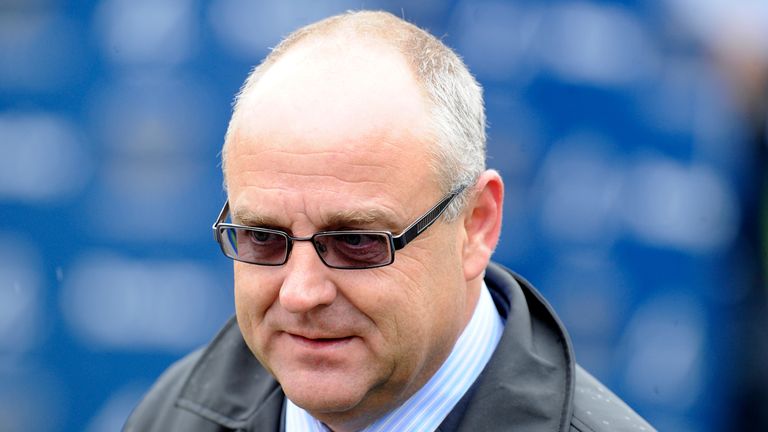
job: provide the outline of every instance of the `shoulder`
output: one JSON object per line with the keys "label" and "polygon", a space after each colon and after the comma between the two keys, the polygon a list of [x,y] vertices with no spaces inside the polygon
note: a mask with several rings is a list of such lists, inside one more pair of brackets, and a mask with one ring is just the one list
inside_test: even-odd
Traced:
{"label": "shoulder", "polygon": [[244,428],[256,424],[260,430],[277,430],[280,421],[284,396],[278,383],[260,364],[245,343],[234,316],[225,325],[208,346],[185,357],[170,367],[157,381],[131,415],[124,427],[124,431],[154,431],[185,430],[205,432],[223,431]]}
{"label": "shoulder", "polygon": [[[200,417],[194,416],[186,410],[179,408],[176,404],[183,387],[203,353],[202,349],[190,354],[176,362],[162,374],[129,417],[124,427],[124,432],[145,431],[160,431],[175,430],[180,424],[199,423]],[[202,430],[201,425],[197,424],[195,430]],[[212,430],[217,430],[211,422]]]}
{"label": "shoulder", "polygon": [[651,432],[656,430],[627,405],[627,404],[581,367],[577,365],[576,370],[575,390],[573,400],[573,411],[571,425],[571,430],[581,432],[625,431],[638,432]]}
{"label": "shoulder", "polygon": [[215,368],[227,370],[229,365],[219,365],[219,361],[211,360],[211,356],[217,360],[231,357],[230,353],[237,340],[242,340],[235,319],[229,320],[208,345],[187,355],[173,364],[160,376],[129,417],[124,427],[124,432],[156,432],[174,430],[215,431],[224,430],[214,414],[202,415],[206,407],[190,406],[189,396],[199,390],[207,394],[208,387],[215,388],[213,380],[221,378],[221,371]]}

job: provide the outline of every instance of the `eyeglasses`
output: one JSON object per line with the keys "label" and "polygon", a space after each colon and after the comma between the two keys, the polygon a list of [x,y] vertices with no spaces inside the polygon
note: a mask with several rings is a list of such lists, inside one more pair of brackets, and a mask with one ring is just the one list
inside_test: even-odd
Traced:
{"label": "eyeglasses", "polygon": [[225,256],[238,261],[265,266],[277,266],[286,264],[295,241],[310,241],[323,263],[329,267],[339,269],[368,269],[386,266],[394,262],[394,251],[402,249],[434,223],[442,214],[455,197],[466,188],[462,186],[446,196],[426,213],[411,224],[396,236],[388,231],[363,230],[323,231],[308,237],[295,237],[279,230],[245,226],[224,222],[229,212],[229,201],[225,203],[216,221],[212,227],[215,239],[219,244]]}

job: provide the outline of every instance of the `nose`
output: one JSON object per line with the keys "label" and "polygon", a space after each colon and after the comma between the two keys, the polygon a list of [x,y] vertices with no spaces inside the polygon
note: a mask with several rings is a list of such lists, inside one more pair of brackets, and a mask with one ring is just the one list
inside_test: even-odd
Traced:
{"label": "nose", "polygon": [[285,265],[286,274],[279,293],[279,301],[282,307],[289,312],[296,313],[308,312],[317,307],[331,305],[335,299],[337,294],[336,285],[328,278],[330,269],[323,264],[315,251],[311,242],[296,242],[294,246],[290,257]]}

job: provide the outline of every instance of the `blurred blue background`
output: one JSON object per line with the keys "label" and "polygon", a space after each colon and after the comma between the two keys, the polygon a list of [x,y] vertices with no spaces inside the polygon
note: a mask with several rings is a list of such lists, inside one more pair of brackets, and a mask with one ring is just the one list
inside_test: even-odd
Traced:
{"label": "blurred blue background", "polygon": [[768,2],[715,0],[597,1],[392,1],[104,0],[100,1],[0,0],[0,431],[116,431],[150,384],[172,361],[209,340],[233,311],[231,265],[211,239],[210,227],[224,199],[218,156],[234,95],[250,69],[286,34],[300,25],[349,9],[386,9],[432,31],[459,52],[485,87],[489,127],[489,166],[501,171],[508,187],[503,238],[495,258],[526,276],[550,299],[571,331],[578,360],[663,431],[766,430],[767,346],[762,223],[768,63]]}

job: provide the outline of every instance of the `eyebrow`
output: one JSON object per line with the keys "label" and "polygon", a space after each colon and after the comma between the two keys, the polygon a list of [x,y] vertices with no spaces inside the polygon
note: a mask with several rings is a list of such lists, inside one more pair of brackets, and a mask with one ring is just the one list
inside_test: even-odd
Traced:
{"label": "eyebrow", "polygon": [[276,227],[281,225],[277,219],[258,213],[246,208],[238,208],[231,211],[231,218],[233,222],[247,226],[263,226]]}
{"label": "eyebrow", "polygon": [[[362,227],[375,226],[376,229],[395,230],[401,229],[402,223],[398,222],[394,214],[384,210],[372,208],[374,209],[352,209],[339,211],[328,216],[321,217],[324,225],[321,229],[335,229],[347,227]],[[285,223],[277,218],[271,217],[246,208],[238,208],[231,211],[231,218],[233,222],[246,226],[279,227],[284,227]]]}
{"label": "eyebrow", "polygon": [[395,230],[400,229],[400,223],[397,222],[395,215],[390,212],[375,208],[363,210],[357,209],[345,210],[337,212],[324,219],[328,227],[347,227],[374,226],[378,229]]}

